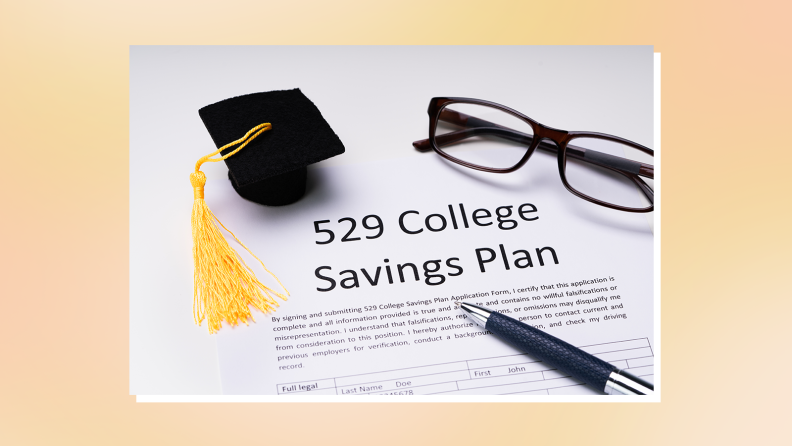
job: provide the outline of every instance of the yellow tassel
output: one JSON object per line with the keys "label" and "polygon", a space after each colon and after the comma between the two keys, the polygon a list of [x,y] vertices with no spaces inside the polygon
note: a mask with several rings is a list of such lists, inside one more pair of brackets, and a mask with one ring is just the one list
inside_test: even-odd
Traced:
{"label": "yellow tassel", "polygon": [[[195,321],[199,326],[203,320],[207,318],[209,333],[216,333],[221,327],[223,320],[232,325],[237,325],[241,321],[247,325],[248,316],[254,322],[249,305],[264,313],[269,313],[279,306],[272,294],[286,301],[287,297],[262,284],[237,252],[230,246],[221,233],[217,224],[225,230],[260,263],[266,272],[273,276],[285,292],[290,295],[278,278],[264,266],[263,262],[257,257],[229,231],[209,209],[204,199],[205,174],[199,170],[203,162],[215,162],[223,160],[235,154],[256,137],[272,127],[268,122],[253,128],[243,137],[200,159],[196,164],[195,171],[190,176],[190,181],[194,189],[194,202],[191,219],[193,239],[194,271],[194,293],[193,312]],[[227,155],[213,159],[209,158],[228,148],[241,143],[241,145]]]}

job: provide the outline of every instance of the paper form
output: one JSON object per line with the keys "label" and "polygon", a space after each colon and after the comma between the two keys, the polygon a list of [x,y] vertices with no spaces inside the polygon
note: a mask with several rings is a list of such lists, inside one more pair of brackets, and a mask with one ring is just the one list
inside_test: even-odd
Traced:
{"label": "paper form", "polygon": [[[465,318],[452,302],[462,300],[482,304],[537,327],[651,382],[653,375],[653,236],[644,216],[602,208],[575,197],[563,188],[554,156],[536,152],[527,164],[532,166],[507,175],[481,173],[450,164],[432,152],[420,157],[312,169],[306,198],[288,207],[237,206],[223,209],[223,221],[287,286],[292,296],[273,314],[254,313],[257,322],[242,327],[223,327],[217,336],[223,392],[229,394],[359,395],[364,394],[409,395],[596,394],[591,389],[506,344]],[[206,191],[238,200],[229,184]],[[271,286],[275,285],[256,264],[256,276]],[[223,203],[223,197],[206,198],[214,203]]]}

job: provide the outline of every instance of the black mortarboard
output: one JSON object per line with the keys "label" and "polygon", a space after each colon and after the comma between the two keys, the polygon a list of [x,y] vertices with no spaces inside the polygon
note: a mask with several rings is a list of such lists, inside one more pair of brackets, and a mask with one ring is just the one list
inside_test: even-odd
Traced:
{"label": "black mortarboard", "polygon": [[[271,123],[272,128],[251,141],[245,148],[225,160],[229,173],[229,178],[235,190],[242,197],[261,204],[275,206],[290,204],[300,199],[305,192],[308,165],[344,153],[344,146],[314,104],[298,89],[249,94],[224,100],[199,109],[199,114],[217,148],[219,148],[239,138],[252,128],[263,123]],[[230,148],[222,152],[223,156],[234,148]]]}

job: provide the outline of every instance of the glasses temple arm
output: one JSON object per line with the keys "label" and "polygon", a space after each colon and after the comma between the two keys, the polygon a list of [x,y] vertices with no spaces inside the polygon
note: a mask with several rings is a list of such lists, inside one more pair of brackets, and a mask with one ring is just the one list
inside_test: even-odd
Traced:
{"label": "glasses temple arm", "polygon": [[[440,120],[467,128],[434,137],[439,147],[443,147],[477,135],[488,134],[504,138],[525,145],[530,145],[533,141],[533,137],[515,130],[458,112],[443,110],[440,115]],[[653,178],[653,166],[624,158],[572,145],[567,145],[566,156],[621,172],[643,176],[649,178]],[[425,139],[413,142],[413,146],[418,150],[424,152],[432,149],[429,139]],[[556,145],[541,140],[536,148],[556,154],[558,150]]]}
{"label": "glasses temple arm", "polygon": [[654,204],[653,195],[654,197],[653,190],[644,180],[637,176],[631,176],[630,178],[636,183],[639,188],[643,193],[652,205]]}

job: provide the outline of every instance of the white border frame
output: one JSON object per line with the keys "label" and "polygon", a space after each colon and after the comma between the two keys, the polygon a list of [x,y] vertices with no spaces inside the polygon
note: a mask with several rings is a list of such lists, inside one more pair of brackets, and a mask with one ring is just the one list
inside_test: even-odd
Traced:
{"label": "white border frame", "polygon": [[136,395],[136,402],[141,403],[162,403],[166,402],[185,403],[214,403],[295,402],[340,402],[349,403],[392,402],[403,403],[428,402],[442,403],[447,402],[467,403],[490,402],[521,403],[528,402],[606,402],[611,403],[620,402],[624,403],[635,402],[661,402],[661,332],[660,328],[661,316],[661,252],[661,181],[661,57],[660,53],[654,53],[653,92],[653,128],[656,172],[655,177],[655,209],[651,216],[653,220],[654,242],[654,276],[653,316],[654,344],[653,349],[654,359],[654,374],[655,394],[649,397],[641,396],[631,396],[613,397],[605,395],[544,395],[540,396],[468,395],[446,396],[408,396],[362,395],[351,397],[347,396],[269,395]]}

